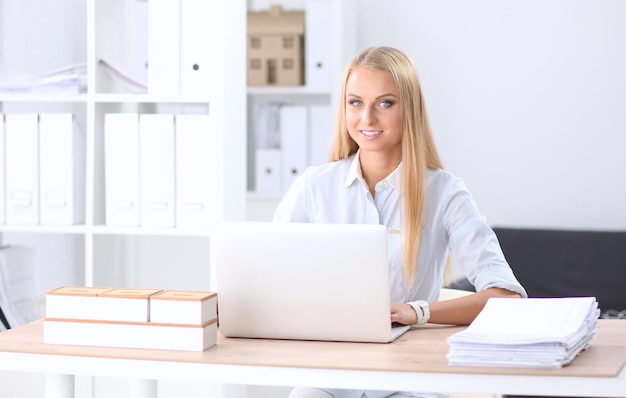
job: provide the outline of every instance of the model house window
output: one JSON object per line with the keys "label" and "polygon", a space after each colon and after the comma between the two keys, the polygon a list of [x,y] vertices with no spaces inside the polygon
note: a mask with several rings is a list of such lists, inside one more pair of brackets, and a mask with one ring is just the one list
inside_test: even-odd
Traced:
{"label": "model house window", "polygon": [[255,69],[256,70],[261,69],[261,60],[259,59],[251,59],[251,61],[250,65],[251,69]]}
{"label": "model house window", "polygon": [[257,37],[252,37],[250,40],[250,47],[256,49],[261,48],[261,38]]}
{"label": "model house window", "polygon": [[284,37],[283,40],[283,48],[293,48],[294,46],[294,41],[293,37]]}
{"label": "model house window", "polygon": [[283,59],[283,69],[293,69],[294,67],[294,62],[292,58],[285,58],[287,59]]}

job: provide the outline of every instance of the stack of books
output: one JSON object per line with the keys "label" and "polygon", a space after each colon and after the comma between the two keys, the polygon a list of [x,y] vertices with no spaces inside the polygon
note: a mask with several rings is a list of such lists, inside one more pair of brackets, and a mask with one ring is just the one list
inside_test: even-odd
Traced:
{"label": "stack of books", "polygon": [[160,349],[192,351],[203,351],[216,344],[217,326],[217,294],[213,292],[146,289],[118,289],[91,287],[64,286],[46,292],[46,314],[44,320],[44,343],[54,344],[133,348]]}
{"label": "stack of books", "polygon": [[532,298],[524,299],[502,298],[491,298],[477,317],[464,331],[453,334],[447,339],[450,347],[447,357],[450,365],[473,366],[493,366],[547,368],[559,368],[569,363],[579,354],[588,347],[598,328],[598,318],[600,313],[595,297],[569,297],[567,298]]}

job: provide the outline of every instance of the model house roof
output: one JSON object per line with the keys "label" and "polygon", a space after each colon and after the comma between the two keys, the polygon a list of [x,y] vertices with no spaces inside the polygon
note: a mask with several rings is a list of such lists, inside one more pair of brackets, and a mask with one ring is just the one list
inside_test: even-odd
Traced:
{"label": "model house roof", "polygon": [[264,11],[252,11],[248,12],[248,34],[275,34],[280,35],[289,34],[304,35],[304,30],[305,18],[304,11],[284,11],[280,5],[273,5],[270,10]]}

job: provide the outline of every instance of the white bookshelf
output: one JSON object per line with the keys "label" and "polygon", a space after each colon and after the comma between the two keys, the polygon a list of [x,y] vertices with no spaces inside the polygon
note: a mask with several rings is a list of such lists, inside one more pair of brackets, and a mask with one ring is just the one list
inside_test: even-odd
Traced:
{"label": "white bookshelf", "polygon": [[[61,284],[132,286],[150,285],[161,288],[209,289],[208,241],[211,228],[125,228],[105,226],[104,114],[119,112],[195,114],[209,114],[220,133],[216,145],[220,145],[223,159],[215,193],[224,219],[244,219],[246,215],[246,126],[240,115],[247,102],[245,80],[245,1],[206,2],[207,19],[216,25],[211,36],[196,38],[211,52],[213,61],[209,92],[192,95],[158,95],[129,92],[97,63],[101,58],[145,81],[147,56],[147,0],[63,0],[52,2],[41,0],[16,1],[0,0],[0,61],[9,69],[34,74],[46,72],[74,63],[85,63],[87,67],[87,91],[76,96],[33,94],[0,95],[0,113],[45,112],[72,112],[85,138],[85,224],[66,226],[44,226],[0,225],[1,243],[29,247],[33,251],[37,269],[54,269],[59,272],[48,272],[37,282],[40,292]],[[54,245],[41,243],[54,240]]]}
{"label": "white bookshelf", "polygon": [[[329,105],[331,114],[329,119],[328,130],[333,131],[341,77],[346,63],[357,51],[356,44],[355,29],[356,17],[354,11],[357,5],[356,0],[347,0],[339,1],[329,0],[329,19],[330,23],[324,27],[330,31],[330,40],[326,44],[330,50],[330,83],[325,87],[314,86],[308,82],[305,73],[305,83],[301,86],[252,86],[247,88],[248,100],[248,154],[247,182],[248,196],[248,218],[255,220],[271,220],[275,208],[282,196],[283,192],[278,192],[274,194],[260,193],[256,191],[255,170],[255,155],[254,122],[253,107],[258,104],[277,103],[296,105]],[[306,10],[308,2],[313,0],[283,0],[278,2],[267,0],[248,0],[248,10],[257,11],[267,10],[273,4],[280,4],[284,10]],[[305,38],[305,48],[309,39]],[[318,134],[321,132],[317,131],[309,134]]]}
{"label": "white bookshelf", "polygon": [[[225,219],[267,219],[280,197],[248,194],[249,153],[247,148],[248,132],[246,113],[248,103],[278,98],[304,103],[333,103],[336,84],[329,90],[312,89],[307,87],[272,88],[246,88],[246,12],[248,8],[263,5],[261,0],[205,1],[216,17],[215,36],[199,38],[210,47],[217,70],[212,79],[213,92],[198,96],[140,94],[127,92],[98,66],[98,59],[104,58],[127,71],[140,71],[145,62],[147,40],[145,8],[148,0],[0,0],[0,60],[6,67],[30,73],[42,73],[73,63],[87,63],[87,92],[75,96],[23,95],[0,95],[0,113],[21,112],[72,112],[86,137],[85,223],[66,227],[44,226],[0,225],[0,243],[26,247],[31,251],[37,275],[36,288],[43,294],[48,289],[67,284],[95,286],[163,288],[172,289],[212,289],[208,247],[211,229],[115,227],[105,225],[103,122],[104,114],[109,112],[182,113],[199,113],[217,116],[222,131],[220,144],[223,148],[223,174],[219,185]],[[345,11],[354,7],[356,0],[332,1],[332,36],[341,39],[332,43],[334,76],[338,80],[345,61],[354,51],[354,38],[350,37],[352,14]],[[79,378],[76,389],[94,397],[127,394],[131,381]],[[41,397],[43,378],[11,373],[0,373],[10,392],[14,381],[17,398]],[[208,396],[214,386],[174,383],[159,383],[160,396]],[[249,396],[287,396],[289,388],[249,386]],[[291,7],[304,7],[305,0],[283,0]],[[20,388],[25,379],[31,389]]]}

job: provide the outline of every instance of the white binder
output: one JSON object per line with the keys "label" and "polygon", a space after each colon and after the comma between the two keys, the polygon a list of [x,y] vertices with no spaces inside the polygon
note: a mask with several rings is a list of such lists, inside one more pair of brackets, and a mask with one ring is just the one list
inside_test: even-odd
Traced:
{"label": "white binder", "polygon": [[105,142],[105,224],[111,226],[139,226],[139,136],[138,113],[121,113],[119,114],[105,114],[104,134]]}
{"label": "white binder", "polygon": [[154,94],[178,95],[180,91],[180,47],[181,43],[180,28],[180,0],[149,0],[148,5],[148,93]]}
{"label": "white binder", "polygon": [[307,140],[308,120],[308,114],[306,105],[285,105],[280,108],[279,117],[280,134],[282,154],[281,176],[282,190],[286,191],[296,177],[304,171],[308,164],[308,144]]}
{"label": "white binder", "polygon": [[218,133],[212,125],[212,118],[208,115],[177,115],[175,119],[176,129],[176,223],[177,227],[208,227],[215,220],[216,210],[211,198],[220,195],[213,173],[218,172],[215,138]]}
{"label": "white binder", "polygon": [[39,115],[39,137],[40,177],[40,224],[45,225],[70,225],[84,222],[85,186],[85,137],[76,124],[73,115],[69,113],[45,113]]}
{"label": "white binder", "polygon": [[31,113],[25,114],[5,114],[6,189],[6,224],[36,225],[39,223],[39,177],[38,136],[38,115]]}
{"label": "white binder", "polygon": [[330,105],[313,104],[309,106],[309,140],[310,144],[309,149],[310,161],[310,165],[316,165],[328,163],[330,151],[334,134],[334,116]]}
{"label": "white binder", "polygon": [[211,21],[207,21],[207,16],[212,12],[207,10],[214,2],[204,0],[181,0],[181,22],[180,57],[181,95],[202,95],[207,96],[209,92],[209,83],[211,79],[212,67],[215,63],[210,59],[217,56],[215,52],[211,50]]}
{"label": "white binder", "polygon": [[174,156],[175,152],[174,125],[174,116],[170,114],[140,114],[139,119],[140,149],[139,153],[140,187],[140,225],[146,227],[173,227],[175,223],[175,176],[174,169],[175,165]]}
{"label": "white binder", "polygon": [[309,88],[323,90],[329,90],[331,87],[331,28],[331,6],[329,0],[307,0],[305,8],[305,85]]}
{"label": "white binder", "polygon": [[259,194],[266,194],[270,195],[281,194],[283,190],[281,182],[281,150],[277,148],[256,148],[255,173],[255,192]]}
{"label": "white binder", "polygon": [[4,114],[0,114],[0,224],[4,224],[6,220],[5,192],[6,191],[5,186],[5,141],[4,124],[5,126],[4,118]]}

